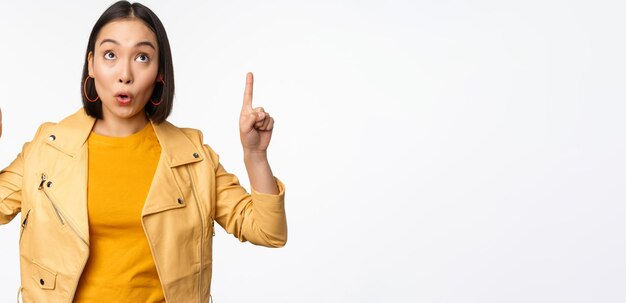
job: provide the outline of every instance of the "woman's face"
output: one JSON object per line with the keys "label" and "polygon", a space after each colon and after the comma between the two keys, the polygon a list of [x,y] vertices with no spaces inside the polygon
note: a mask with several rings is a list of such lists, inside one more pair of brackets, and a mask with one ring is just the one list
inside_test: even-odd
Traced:
{"label": "woman's face", "polygon": [[123,123],[127,121],[145,120],[144,107],[151,97],[158,73],[158,46],[155,34],[139,19],[121,19],[106,24],[100,31],[96,39],[94,51],[88,55],[89,75],[94,78],[96,90],[102,103],[103,119],[109,123]]}

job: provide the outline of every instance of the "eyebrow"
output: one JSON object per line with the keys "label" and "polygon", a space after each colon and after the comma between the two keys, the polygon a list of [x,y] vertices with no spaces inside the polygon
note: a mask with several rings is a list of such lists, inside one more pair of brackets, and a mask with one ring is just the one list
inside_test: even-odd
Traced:
{"label": "eyebrow", "polygon": [[[151,42],[147,41],[143,41],[136,44],[135,47],[144,46],[148,46],[155,50],[157,49],[155,47]],[[120,43],[115,40],[111,39],[105,39],[99,44],[101,45],[105,43],[105,42],[109,42],[113,43],[117,45],[120,45]]]}

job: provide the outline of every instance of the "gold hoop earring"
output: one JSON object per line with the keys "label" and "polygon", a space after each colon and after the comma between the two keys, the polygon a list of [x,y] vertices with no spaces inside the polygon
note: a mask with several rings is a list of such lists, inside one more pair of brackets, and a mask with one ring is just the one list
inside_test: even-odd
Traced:
{"label": "gold hoop earring", "polygon": [[94,79],[95,82],[95,78],[92,77],[88,75],[85,79],[84,82],[83,89],[84,95],[87,100],[92,103],[97,101],[99,100],[99,96],[95,96],[97,97],[94,99],[90,99],[86,91],[86,88],[87,80],[90,78]]}

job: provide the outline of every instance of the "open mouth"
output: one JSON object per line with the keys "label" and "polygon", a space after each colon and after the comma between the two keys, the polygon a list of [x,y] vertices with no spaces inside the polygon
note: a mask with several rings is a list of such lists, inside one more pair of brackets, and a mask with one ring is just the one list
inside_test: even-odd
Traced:
{"label": "open mouth", "polygon": [[130,103],[131,99],[132,99],[130,94],[122,92],[123,93],[120,93],[116,94],[116,99],[119,103],[123,104],[127,104]]}

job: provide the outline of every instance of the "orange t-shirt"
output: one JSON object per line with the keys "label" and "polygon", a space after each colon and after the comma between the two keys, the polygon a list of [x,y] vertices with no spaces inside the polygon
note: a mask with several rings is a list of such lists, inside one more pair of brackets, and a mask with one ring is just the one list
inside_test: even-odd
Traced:
{"label": "orange t-shirt", "polygon": [[88,206],[90,245],[90,254],[77,288],[74,302],[164,302],[164,296],[151,251],[142,226],[141,213],[160,157],[161,149],[151,124],[149,122],[144,129],[127,137],[106,137],[92,132],[88,140],[89,163],[88,184]]}

